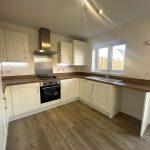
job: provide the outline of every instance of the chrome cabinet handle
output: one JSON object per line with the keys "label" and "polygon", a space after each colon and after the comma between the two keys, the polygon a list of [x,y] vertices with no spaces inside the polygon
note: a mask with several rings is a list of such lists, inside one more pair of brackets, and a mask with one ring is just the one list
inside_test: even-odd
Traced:
{"label": "chrome cabinet handle", "polygon": [[5,105],[4,109],[7,109],[7,100],[5,96],[3,99],[4,100],[6,105]]}

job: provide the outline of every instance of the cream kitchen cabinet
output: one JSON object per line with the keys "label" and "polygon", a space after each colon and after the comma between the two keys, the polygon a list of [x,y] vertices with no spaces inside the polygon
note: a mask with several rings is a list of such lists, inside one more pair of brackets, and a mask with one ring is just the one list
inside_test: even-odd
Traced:
{"label": "cream kitchen cabinet", "polygon": [[25,113],[40,108],[40,88],[39,83],[33,83],[29,84],[25,84],[15,85],[11,86],[12,97],[13,111],[14,115],[17,115]]}
{"label": "cream kitchen cabinet", "polygon": [[74,78],[72,79],[66,79],[61,81],[61,103],[64,103],[70,100],[74,99],[78,97],[78,79]]}
{"label": "cream kitchen cabinet", "polygon": [[5,150],[6,145],[7,133],[7,128],[8,124],[7,126],[7,121],[5,120],[7,120],[6,116],[7,117],[5,114],[5,107],[3,101],[2,87],[1,80],[1,76],[0,79],[0,150]]}
{"label": "cream kitchen cabinet", "polygon": [[12,103],[11,90],[11,86],[7,86],[6,88],[3,96],[6,101],[7,106],[5,107],[7,107],[6,112],[7,112],[8,120],[9,122],[9,119],[13,117],[13,108]]}
{"label": "cream kitchen cabinet", "polygon": [[92,105],[97,109],[103,113],[111,118],[117,114],[120,110],[121,98],[121,88],[120,88],[116,86],[111,85],[103,83],[95,82],[93,82],[93,86],[92,101]]}
{"label": "cream kitchen cabinet", "polygon": [[83,79],[79,79],[79,98],[90,104],[92,103],[92,82],[88,80]]}
{"label": "cream kitchen cabinet", "polygon": [[74,40],[73,43],[73,51],[74,61],[74,65],[81,66],[83,66],[87,64],[87,54],[88,44],[85,42],[80,41],[76,40]]}
{"label": "cream kitchen cabinet", "polygon": [[61,42],[59,43],[58,44],[58,53],[59,51],[58,58],[58,63],[65,64],[70,64],[68,65],[73,64],[73,52],[72,43],[66,42]]}
{"label": "cream kitchen cabinet", "polygon": [[7,58],[9,62],[14,62],[12,61],[19,62],[17,61],[21,62],[20,61],[22,62],[27,61],[28,53],[28,38],[26,34],[12,31],[6,30],[5,31],[6,46],[7,48]]}
{"label": "cream kitchen cabinet", "polygon": [[109,93],[109,85],[101,83],[96,82],[94,83],[93,81],[93,99],[92,104],[98,108],[99,108],[104,111],[107,112],[108,112],[108,107],[109,101],[108,97]]}
{"label": "cream kitchen cabinet", "polygon": [[5,34],[3,29],[0,29],[0,61],[6,61],[7,60],[6,51],[6,47],[5,38]]}
{"label": "cream kitchen cabinet", "polygon": [[85,79],[79,79],[79,98],[84,102],[88,104],[99,111],[108,116],[111,118],[117,114],[120,110],[121,96],[121,88],[120,88],[116,86],[111,85],[103,83],[92,81]]}

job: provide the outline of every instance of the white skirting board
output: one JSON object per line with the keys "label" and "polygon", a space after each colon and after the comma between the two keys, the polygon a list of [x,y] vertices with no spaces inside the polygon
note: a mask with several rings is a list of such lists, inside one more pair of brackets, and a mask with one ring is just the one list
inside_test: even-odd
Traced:
{"label": "white skirting board", "polygon": [[43,111],[47,111],[46,110],[54,108],[68,103],[78,100],[78,98],[73,98],[75,99],[68,100],[64,102],[61,102],[61,99],[59,103],[57,100],[57,103],[52,102],[52,105],[50,102],[49,105],[44,105],[46,106],[42,105],[40,109],[34,110],[29,112],[14,116],[14,117],[9,118],[9,121],[13,121],[19,119],[32,115],[39,113]]}

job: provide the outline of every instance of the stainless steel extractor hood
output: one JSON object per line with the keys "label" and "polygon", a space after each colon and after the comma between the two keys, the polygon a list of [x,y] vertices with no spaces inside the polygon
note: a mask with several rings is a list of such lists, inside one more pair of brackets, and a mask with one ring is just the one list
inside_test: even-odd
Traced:
{"label": "stainless steel extractor hood", "polygon": [[39,31],[39,49],[38,49],[34,51],[34,55],[50,56],[51,56],[55,54],[57,54],[57,52],[55,51],[53,51],[49,48],[51,47],[50,40],[50,30],[45,28],[40,28]]}

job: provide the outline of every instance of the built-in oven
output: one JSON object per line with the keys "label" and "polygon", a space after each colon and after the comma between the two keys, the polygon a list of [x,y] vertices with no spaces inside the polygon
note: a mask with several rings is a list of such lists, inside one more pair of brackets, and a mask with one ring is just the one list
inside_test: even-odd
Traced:
{"label": "built-in oven", "polygon": [[54,80],[50,81],[47,81],[41,82],[40,91],[41,99],[41,103],[44,103],[52,101],[59,99],[60,99],[61,95],[61,90],[60,81],[58,80]]}

